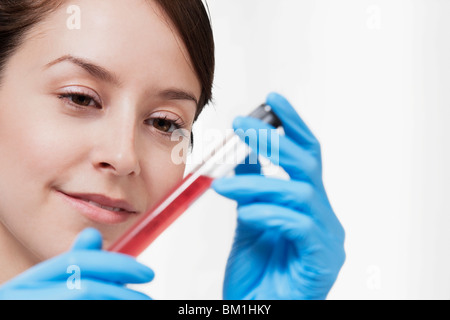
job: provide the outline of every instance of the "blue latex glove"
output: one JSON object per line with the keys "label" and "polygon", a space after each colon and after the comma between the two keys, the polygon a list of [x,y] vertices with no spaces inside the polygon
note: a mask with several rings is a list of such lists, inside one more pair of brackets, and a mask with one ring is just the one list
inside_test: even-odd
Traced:
{"label": "blue latex glove", "polygon": [[[153,270],[137,262],[133,257],[101,250],[102,244],[102,236],[97,230],[89,228],[80,233],[70,251],[41,263],[29,269],[0,287],[0,299],[35,300],[64,300],[68,299],[91,300],[109,300],[118,299],[141,300],[150,298],[142,293],[130,289],[124,286],[130,283],[143,283],[151,281],[154,276]],[[75,272],[79,272],[79,283],[77,281]]]}
{"label": "blue latex glove", "polygon": [[[290,180],[266,177],[260,174],[258,165],[242,165],[237,168],[235,176],[216,180],[212,186],[215,191],[224,196],[236,200],[238,204],[238,222],[233,246],[227,264],[223,293],[225,299],[325,299],[336,279],[345,259],[344,245],[344,231],[335,214],[328,200],[322,180],[321,153],[318,141],[286,99],[272,92],[267,98],[267,102],[283,123],[285,135],[279,135],[279,164],[289,174]],[[275,129],[257,119],[245,117],[238,117],[233,124],[235,129]]]}

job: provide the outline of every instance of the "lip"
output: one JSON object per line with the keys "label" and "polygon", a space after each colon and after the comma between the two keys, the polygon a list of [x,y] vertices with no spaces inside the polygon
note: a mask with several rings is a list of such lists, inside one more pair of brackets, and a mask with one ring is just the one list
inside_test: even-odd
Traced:
{"label": "lip", "polygon": [[79,212],[89,219],[95,222],[105,224],[116,224],[124,222],[134,215],[138,213],[133,206],[126,201],[121,199],[113,199],[100,194],[76,193],[68,193],[61,191],[56,192],[67,202]]}

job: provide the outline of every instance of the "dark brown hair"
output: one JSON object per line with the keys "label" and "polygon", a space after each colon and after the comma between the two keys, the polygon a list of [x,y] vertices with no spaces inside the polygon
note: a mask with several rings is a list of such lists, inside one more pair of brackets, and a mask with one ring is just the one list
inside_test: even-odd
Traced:
{"label": "dark brown hair", "polygon": [[174,24],[189,53],[196,72],[202,86],[202,92],[197,110],[196,119],[203,108],[212,98],[212,87],[214,75],[215,59],[215,51],[213,35],[209,17],[205,7],[201,0],[153,0],[160,5]]}
{"label": "dark brown hair", "polygon": [[[196,73],[202,87],[202,91],[195,116],[196,120],[206,104],[212,100],[212,89],[215,64],[213,35],[209,17],[205,7],[201,0],[152,0],[160,6],[174,25],[187,50]],[[60,7],[67,0],[0,0],[0,79],[9,58],[18,48],[31,28],[44,19],[47,15]]]}

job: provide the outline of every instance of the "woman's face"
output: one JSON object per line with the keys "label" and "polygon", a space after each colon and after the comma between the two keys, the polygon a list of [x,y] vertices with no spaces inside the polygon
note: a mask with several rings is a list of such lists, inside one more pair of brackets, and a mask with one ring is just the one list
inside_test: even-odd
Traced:
{"label": "woman's face", "polygon": [[[157,5],[144,0],[81,0],[68,2],[35,27],[15,54],[11,57],[3,74],[0,90],[0,197],[1,237],[8,237],[21,244],[32,259],[45,259],[68,249],[75,236],[83,229],[90,226],[99,229],[104,237],[104,247],[113,241],[143,213],[151,207],[181,179],[185,168],[172,162],[172,150],[179,140],[171,141],[171,133],[178,128],[185,128],[190,133],[201,88],[182,42]],[[74,12],[66,10],[74,3],[80,10],[80,28],[68,28]]]}

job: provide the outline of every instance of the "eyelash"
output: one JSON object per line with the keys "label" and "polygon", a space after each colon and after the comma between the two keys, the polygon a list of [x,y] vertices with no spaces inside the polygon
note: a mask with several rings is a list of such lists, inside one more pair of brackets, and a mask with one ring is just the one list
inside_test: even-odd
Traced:
{"label": "eyelash", "polygon": [[[173,120],[167,119],[167,115],[162,117],[151,118],[146,120],[145,119],[145,123],[149,125],[154,127],[153,123],[156,121],[165,121],[169,122],[170,127],[174,127],[173,131],[166,132],[156,129],[157,130],[163,135],[169,138],[171,137],[174,131],[185,128],[185,124],[183,120],[179,117],[177,119]],[[150,122],[152,123],[147,123]]]}
{"label": "eyelash", "polygon": [[[85,110],[89,108],[102,109],[101,102],[97,101],[97,99],[93,97],[89,94],[83,92],[73,91],[71,90],[57,96],[59,99],[63,100],[74,108],[79,109]],[[157,129],[160,134],[169,138],[172,136],[173,131],[180,129],[185,129],[185,123],[180,116],[173,120],[168,119],[166,115],[159,117],[146,119],[145,123],[152,126],[155,121],[160,121],[169,122],[170,127],[174,126],[173,130],[169,132],[165,132],[161,130]],[[73,100],[74,96],[83,97],[94,102],[95,106],[86,106],[75,103]]]}
{"label": "eyelash", "polygon": [[101,102],[100,102],[95,98],[91,95],[83,92],[70,90],[57,96],[59,99],[63,100],[72,106],[78,109],[82,109],[91,108],[90,106],[84,106],[73,102],[73,97],[77,96],[80,97],[84,97],[88,99],[93,101],[95,104],[95,108],[97,109],[101,109]]}

